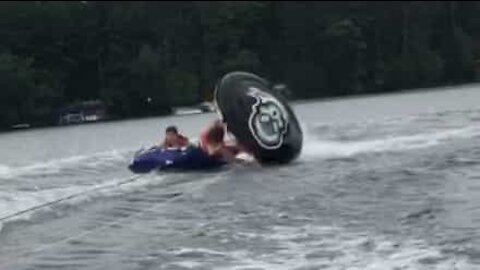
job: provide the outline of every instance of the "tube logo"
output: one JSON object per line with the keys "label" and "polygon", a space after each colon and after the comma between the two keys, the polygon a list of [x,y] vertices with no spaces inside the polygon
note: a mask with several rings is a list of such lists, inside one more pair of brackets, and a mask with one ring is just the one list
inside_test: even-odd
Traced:
{"label": "tube logo", "polygon": [[288,125],[288,114],[285,108],[278,100],[268,93],[261,91],[254,87],[249,87],[248,95],[256,99],[255,103],[252,107],[251,113],[249,119],[249,128],[253,136],[260,146],[265,149],[272,150],[280,148],[283,143],[284,137],[287,131]]}

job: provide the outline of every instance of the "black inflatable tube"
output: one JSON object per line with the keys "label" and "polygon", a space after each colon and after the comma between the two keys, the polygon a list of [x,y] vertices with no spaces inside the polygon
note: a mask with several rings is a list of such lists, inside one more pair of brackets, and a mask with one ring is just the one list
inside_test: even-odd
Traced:
{"label": "black inflatable tube", "polygon": [[218,83],[215,90],[215,101],[219,113],[228,130],[235,136],[237,140],[251,152],[252,152],[258,161],[265,164],[274,163],[286,163],[290,162],[298,157],[301,151],[303,142],[303,134],[298,120],[290,106],[284,98],[274,95],[271,90],[271,86],[268,81],[254,74],[238,71],[226,74]]}

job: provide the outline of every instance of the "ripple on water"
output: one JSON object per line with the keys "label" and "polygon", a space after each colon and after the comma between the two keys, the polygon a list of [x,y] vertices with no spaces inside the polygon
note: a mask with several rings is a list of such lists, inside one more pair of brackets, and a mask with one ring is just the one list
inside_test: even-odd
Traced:
{"label": "ripple on water", "polygon": [[[298,227],[275,226],[267,233],[254,234],[250,233],[234,232],[241,238],[251,240],[249,249],[235,249],[231,248],[227,251],[221,248],[215,249],[192,249],[184,248],[173,252],[179,259],[194,262],[196,267],[202,267],[214,269],[311,269],[322,269],[333,270],[348,269],[359,270],[363,269],[370,270],[401,269],[415,270],[420,269],[457,269],[474,270],[476,266],[463,257],[444,253],[439,249],[420,240],[414,239],[394,239],[384,236],[378,236],[344,231],[340,228],[315,226],[308,226]],[[270,248],[264,249],[266,242]],[[257,250],[255,246],[264,247]]]}

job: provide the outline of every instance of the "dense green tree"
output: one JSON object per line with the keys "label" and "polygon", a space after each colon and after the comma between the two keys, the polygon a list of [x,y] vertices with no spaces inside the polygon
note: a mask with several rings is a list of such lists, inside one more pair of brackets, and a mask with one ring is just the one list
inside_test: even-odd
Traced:
{"label": "dense green tree", "polygon": [[411,88],[470,82],[480,79],[479,61],[480,57],[480,6],[479,2],[373,1],[314,2],[208,1],[164,1],[160,2],[140,1],[9,1],[0,3],[0,100],[1,106],[0,129],[24,122],[39,125],[54,123],[59,108],[77,101],[95,99],[100,99],[106,104],[109,116],[118,118],[165,114],[170,112],[173,106],[195,104],[210,98],[216,81],[226,72],[237,70],[254,72],[276,83],[286,84],[293,98],[323,97],[389,91]]}

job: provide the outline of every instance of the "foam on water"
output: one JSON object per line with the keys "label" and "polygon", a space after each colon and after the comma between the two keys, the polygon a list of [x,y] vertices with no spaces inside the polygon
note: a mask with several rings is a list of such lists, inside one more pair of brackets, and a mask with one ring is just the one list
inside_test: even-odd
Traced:
{"label": "foam on water", "polygon": [[344,157],[348,157],[364,153],[393,152],[398,152],[435,146],[447,141],[470,138],[480,136],[480,127],[464,127],[466,128],[448,129],[427,133],[423,133],[414,135],[400,136],[393,136],[382,139],[367,140],[361,141],[341,141],[317,140],[310,138],[306,133],[306,141],[302,153],[302,158],[322,157],[329,158]]}
{"label": "foam on water", "polygon": [[275,243],[275,248],[268,252],[258,252],[254,250],[238,250],[231,252],[210,251],[198,250],[196,251],[206,254],[222,255],[229,258],[229,265],[216,267],[214,269],[302,269],[317,269],[338,270],[342,269],[357,270],[391,270],[395,269],[412,270],[429,269],[448,270],[453,269],[472,270],[477,268],[465,258],[442,253],[439,248],[430,246],[423,241],[414,239],[391,239],[385,236],[378,236],[361,233],[348,232],[340,228],[316,225],[299,227],[275,227],[268,233],[253,235],[240,233],[236,236],[243,238],[250,237]]}
{"label": "foam on water", "polygon": [[85,191],[86,187],[77,187],[59,188],[51,189],[47,190],[35,191],[26,191],[4,192],[0,193],[0,218],[2,218],[27,209],[50,202],[57,200],[65,196],[70,196],[75,193]]}
{"label": "foam on water", "polygon": [[89,168],[93,169],[109,165],[128,160],[128,159],[133,151],[129,150],[115,150],[113,151],[95,153],[91,155],[81,155],[46,161],[39,162],[25,166],[11,167],[4,165],[0,165],[0,178],[7,179],[12,179],[24,176],[34,176],[39,174],[44,175],[49,175],[61,173],[64,169]]}
{"label": "foam on water", "polygon": [[8,175],[10,172],[10,168],[8,166],[0,164],[0,175]]}
{"label": "foam on water", "polygon": [[103,183],[99,184],[79,186],[74,186],[63,188],[57,188],[41,190],[6,192],[0,192],[0,229],[3,222],[8,222],[16,220],[26,220],[30,219],[32,215],[40,211],[45,211],[58,204],[67,204],[74,205],[84,201],[87,201],[97,196],[106,197],[135,190],[146,186],[152,183],[157,183],[163,179],[163,176],[153,175],[142,177],[132,177],[124,179],[113,179]]}

